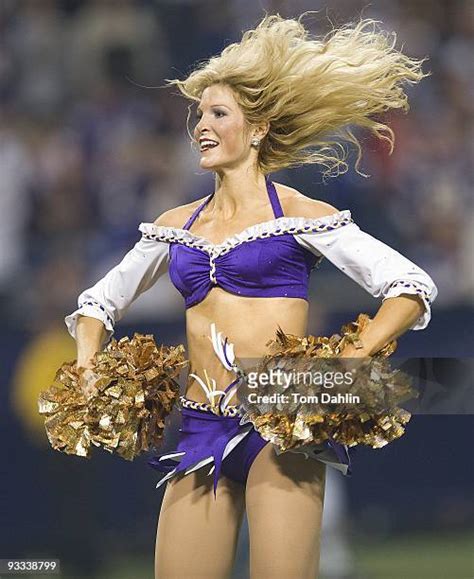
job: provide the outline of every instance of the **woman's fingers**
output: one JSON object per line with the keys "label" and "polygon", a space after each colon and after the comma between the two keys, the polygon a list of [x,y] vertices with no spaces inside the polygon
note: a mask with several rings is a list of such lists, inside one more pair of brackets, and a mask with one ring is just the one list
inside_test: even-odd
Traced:
{"label": "woman's fingers", "polygon": [[97,389],[95,385],[99,377],[91,368],[86,367],[80,375],[79,380],[79,385],[82,391],[88,400],[90,398],[97,393]]}
{"label": "woman's fingers", "polygon": [[342,366],[348,371],[354,371],[362,367],[367,366],[370,362],[370,357],[348,357],[344,356],[344,357],[340,356],[338,359]]}

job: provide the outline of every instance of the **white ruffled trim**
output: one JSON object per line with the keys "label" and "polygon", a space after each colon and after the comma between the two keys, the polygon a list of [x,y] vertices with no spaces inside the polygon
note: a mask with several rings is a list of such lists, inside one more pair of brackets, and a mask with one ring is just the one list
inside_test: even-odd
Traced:
{"label": "white ruffled trim", "polygon": [[413,330],[421,330],[427,327],[431,318],[431,303],[436,296],[430,296],[428,293],[424,284],[415,281],[397,280],[391,284],[383,300],[393,297],[397,297],[403,294],[411,294],[418,295],[423,301],[425,307],[425,311],[410,329]]}
{"label": "white ruffled trim", "polygon": [[251,241],[286,234],[297,234],[327,232],[353,222],[350,210],[344,210],[330,215],[315,219],[303,217],[282,217],[269,221],[256,224],[245,229],[241,232],[229,237],[219,244],[213,244],[208,240],[185,229],[165,226],[159,226],[153,223],[141,223],[138,228],[146,238],[171,243],[173,242],[200,249],[215,256],[224,254],[240,244]]}

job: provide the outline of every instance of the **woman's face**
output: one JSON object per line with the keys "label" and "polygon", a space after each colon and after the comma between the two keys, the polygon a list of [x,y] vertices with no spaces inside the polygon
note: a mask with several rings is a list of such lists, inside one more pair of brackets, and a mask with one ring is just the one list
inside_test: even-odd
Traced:
{"label": "woman's face", "polygon": [[[249,128],[242,111],[235,99],[232,91],[228,86],[215,84],[208,87],[203,91],[197,110],[197,116],[198,122],[194,130],[194,136],[200,151],[200,168],[215,171],[227,168],[231,169],[239,166],[249,159],[251,154]],[[206,138],[214,143],[206,142]]]}

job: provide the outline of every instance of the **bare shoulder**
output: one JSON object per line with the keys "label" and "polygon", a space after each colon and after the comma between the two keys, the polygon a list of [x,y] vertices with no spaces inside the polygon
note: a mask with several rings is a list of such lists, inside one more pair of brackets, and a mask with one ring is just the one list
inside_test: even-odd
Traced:
{"label": "bare shoulder", "polygon": [[194,211],[206,198],[205,197],[190,203],[176,207],[166,211],[156,218],[154,222],[155,225],[169,227],[182,228],[189,218],[190,218]]}
{"label": "bare shoulder", "polygon": [[288,186],[277,183],[275,184],[285,217],[303,217],[315,219],[331,215],[340,212],[337,208],[325,202],[309,198],[297,190]]}

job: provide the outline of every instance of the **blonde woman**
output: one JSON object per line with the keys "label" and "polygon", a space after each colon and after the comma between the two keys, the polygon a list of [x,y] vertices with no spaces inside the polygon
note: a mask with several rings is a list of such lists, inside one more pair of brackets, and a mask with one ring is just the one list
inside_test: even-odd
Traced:
{"label": "blonde woman", "polygon": [[250,574],[253,579],[313,579],[317,576],[326,464],[350,474],[350,458],[346,448],[335,444],[312,449],[310,453],[287,452],[279,454],[248,424],[240,424],[237,395],[222,405],[223,393],[234,394],[236,382],[224,335],[233,344],[238,358],[258,358],[279,325],[286,332],[302,336],[307,332],[308,284],[310,273],[324,256],[374,296],[384,299],[376,315],[362,335],[363,348],[346,347],[343,357],[368,357],[408,330],[425,329],[437,290],[430,276],[393,249],[359,229],[348,210],[339,210],[269,178],[272,171],[305,163],[320,163],[330,175],[347,170],[343,142],[353,143],[361,154],[359,142],[349,127],[365,128],[393,145],[393,133],[377,116],[390,109],[408,109],[404,85],[422,79],[421,63],[397,51],[392,40],[369,20],[335,30],[323,39],[310,38],[300,20],[286,19],[271,15],[220,54],[199,66],[184,80],[168,80],[198,107],[193,139],[200,149],[200,168],[215,173],[215,190],[207,197],[163,213],[154,223],[141,223],[142,238],[116,267],[79,297],[79,309],[65,319],[77,341],[79,366],[90,367],[91,356],[102,347],[133,300],[167,272],[185,300],[187,341],[191,369],[185,396],[181,397],[182,426],[177,450],[152,458],[151,465],[169,473],[160,480],[167,483],[157,529],[155,576],[159,579],[223,579],[231,573],[242,516],[247,512],[250,535]]}

